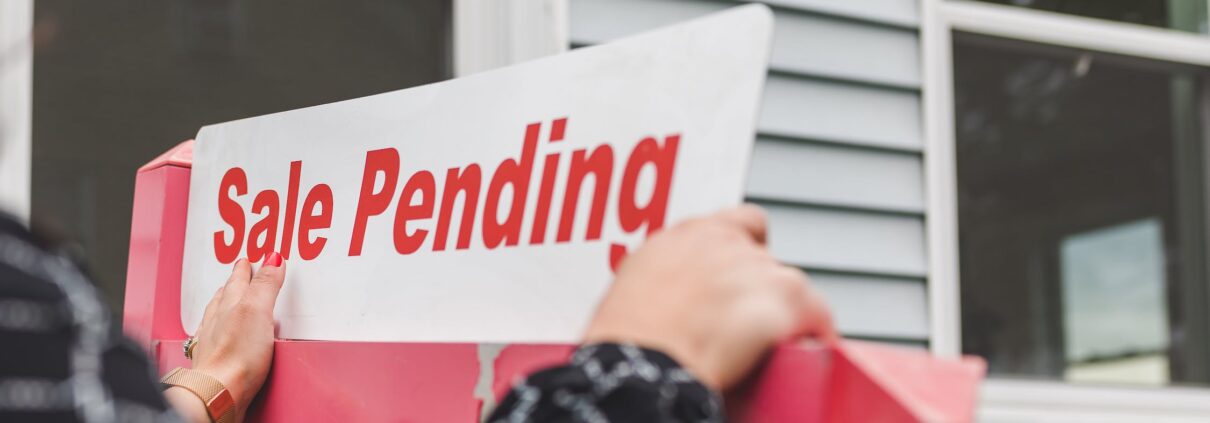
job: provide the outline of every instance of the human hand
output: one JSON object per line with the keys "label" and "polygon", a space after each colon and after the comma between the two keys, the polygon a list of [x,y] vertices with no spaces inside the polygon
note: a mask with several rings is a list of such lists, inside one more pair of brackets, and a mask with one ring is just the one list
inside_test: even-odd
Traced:
{"label": "human hand", "polygon": [[614,283],[598,308],[584,339],[585,343],[606,342],[632,343],[666,353],[711,388],[721,391],[731,387],[752,369],[767,350],[777,342],[803,336],[815,336],[830,342],[837,337],[828,309],[819,295],[814,292],[805,273],[796,268],[779,264],[765,248],[766,216],[757,206],[745,205],[681,223],[654,236],[621,264]]}
{"label": "human hand", "polygon": [[251,401],[261,387],[268,373],[273,353],[274,339],[274,326],[273,309],[285,275],[285,263],[277,252],[270,254],[254,275],[249,261],[242,258],[236,261],[233,272],[225,285],[218,290],[205,309],[203,318],[196,335],[196,345],[193,350],[192,368],[216,378],[224,384],[234,399],[237,409],[237,421],[241,420]]}

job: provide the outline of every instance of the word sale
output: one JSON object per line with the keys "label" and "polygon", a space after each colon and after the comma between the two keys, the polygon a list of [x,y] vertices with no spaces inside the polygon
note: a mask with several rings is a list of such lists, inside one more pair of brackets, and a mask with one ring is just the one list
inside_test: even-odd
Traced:
{"label": "word sale", "polygon": [[[620,167],[621,174],[614,213],[620,228],[628,234],[643,229],[647,235],[663,226],[680,137],[679,133],[665,136],[662,141],[648,136],[637,143],[623,162],[610,144],[546,154],[538,168],[535,164],[542,123],[527,125],[519,157],[503,159],[489,176],[478,162],[447,169],[440,188],[432,171],[422,170],[400,178],[400,153],[394,147],[367,151],[349,241],[348,257],[362,255],[366,230],[391,230],[395,252],[406,256],[427,247],[433,251],[468,249],[476,232],[487,249],[521,244],[538,245],[548,242],[548,230],[553,229],[554,243],[572,242],[576,219],[588,219],[585,242],[601,239],[614,173]],[[328,239],[315,232],[331,227],[334,207],[332,186],[322,183],[311,186],[299,205],[302,160],[291,162],[283,214],[278,212],[282,201],[277,191],[268,188],[254,195],[251,210],[260,218],[246,229],[248,215],[237,199],[248,194],[248,177],[241,167],[230,167],[221,178],[217,203],[219,215],[226,226],[213,234],[215,256],[221,263],[232,263],[246,246],[246,257],[255,262],[274,250],[289,258],[295,243],[301,260],[313,260],[322,253]],[[640,172],[649,167],[654,171],[654,187],[647,198],[638,198]],[[563,143],[568,120],[563,118],[552,121],[547,143]],[[582,190],[589,190],[591,202],[586,217],[577,215]],[[622,245],[612,244],[609,263],[614,267],[627,252]],[[561,205],[551,204],[557,180],[563,181],[564,192]],[[538,184],[534,211],[526,210],[531,181]],[[419,228],[415,224],[435,218],[432,230]],[[532,223],[530,233],[522,234],[522,222],[528,216]],[[512,201],[500,204],[505,188],[511,187]],[[450,225],[458,225],[457,240],[449,240]],[[460,196],[463,205],[460,216],[455,216],[455,202]],[[392,202],[396,202],[394,216],[384,216]],[[561,160],[570,160],[563,175],[559,173]],[[484,213],[476,214],[481,205]]]}

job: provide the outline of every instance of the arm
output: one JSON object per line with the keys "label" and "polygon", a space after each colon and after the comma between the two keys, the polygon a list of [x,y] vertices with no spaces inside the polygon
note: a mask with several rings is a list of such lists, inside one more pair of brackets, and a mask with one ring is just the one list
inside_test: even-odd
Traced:
{"label": "arm", "polygon": [[[65,256],[54,251],[53,244],[39,238],[0,213],[0,309],[16,307],[0,328],[0,386],[8,386],[10,392],[20,394],[0,407],[0,421],[54,420],[145,421],[211,421],[201,401],[189,391],[176,387],[162,394],[144,350],[120,334],[84,273]],[[227,285],[240,284],[246,294],[230,297],[234,306],[210,309],[199,333],[205,345],[193,366],[223,379],[245,407],[265,377],[273,349],[272,304],[285,269],[266,265],[252,277],[250,265],[241,261]],[[169,404],[177,406],[177,414],[168,409]]]}
{"label": "arm", "polygon": [[[747,205],[686,222],[656,235],[624,262],[586,332],[584,341],[591,346],[580,348],[570,364],[536,373],[513,389],[495,411],[489,421],[528,422],[589,421],[663,422],[668,421],[723,421],[723,411],[718,395],[741,380],[776,342],[811,335],[830,341],[836,338],[828,309],[801,270],[779,264],[764,247],[766,220],[762,210]],[[583,418],[595,413],[604,419]],[[590,344],[606,344],[604,349]]]}
{"label": "arm", "polygon": [[535,373],[514,388],[498,407],[488,422],[604,421],[617,422],[723,422],[721,401],[714,392],[700,383],[669,356],[659,352],[627,344],[607,344],[583,345],[573,356],[570,364]]}

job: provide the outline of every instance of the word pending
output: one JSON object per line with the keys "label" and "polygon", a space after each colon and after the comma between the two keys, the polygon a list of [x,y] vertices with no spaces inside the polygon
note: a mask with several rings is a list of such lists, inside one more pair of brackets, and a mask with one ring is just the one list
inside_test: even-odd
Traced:
{"label": "word pending", "polygon": [[[488,178],[478,162],[448,169],[439,190],[433,173],[422,169],[401,180],[399,173],[401,156],[394,147],[367,151],[347,256],[361,256],[367,228],[390,223],[395,251],[403,256],[417,252],[430,240],[431,251],[443,251],[450,247],[449,230],[455,223],[459,228],[452,249],[469,249],[475,229],[478,207],[483,206],[479,231],[484,246],[489,249],[522,244],[539,245],[547,241],[553,207],[558,219],[553,240],[559,244],[572,241],[581,190],[592,190],[585,241],[600,240],[614,173],[621,159],[615,160],[614,148],[608,144],[571,151],[565,176],[558,173],[564,152],[546,153],[540,169],[534,167],[542,123],[527,124],[519,158],[504,158]],[[215,257],[222,263],[232,263],[246,246],[246,256],[255,263],[274,250],[289,258],[295,242],[301,260],[311,260],[321,256],[328,239],[311,233],[331,227],[334,207],[332,187],[323,183],[312,186],[298,206],[302,161],[293,161],[290,166],[284,213],[279,213],[280,200],[278,192],[269,188],[255,195],[251,210],[261,217],[245,232],[246,212],[236,199],[249,193],[246,172],[240,167],[229,168],[221,178],[217,203],[219,214],[227,227],[213,233]],[[643,228],[648,235],[663,226],[680,137],[679,133],[665,136],[662,143],[653,136],[638,141],[623,164],[615,214],[621,230],[632,234]],[[522,234],[531,179],[539,183],[530,233]],[[636,199],[641,170],[652,166],[655,178],[649,199]],[[568,118],[553,120],[547,142],[563,142]],[[614,268],[627,251],[619,243],[611,246],[610,263]],[[557,179],[565,180],[562,205],[551,204]],[[437,218],[433,231],[414,227],[416,223]],[[504,188],[511,186],[512,202],[500,204]],[[455,216],[455,200],[462,197],[461,216]],[[394,216],[383,216],[393,201],[397,202]],[[503,219],[499,218],[502,206],[507,209]]]}

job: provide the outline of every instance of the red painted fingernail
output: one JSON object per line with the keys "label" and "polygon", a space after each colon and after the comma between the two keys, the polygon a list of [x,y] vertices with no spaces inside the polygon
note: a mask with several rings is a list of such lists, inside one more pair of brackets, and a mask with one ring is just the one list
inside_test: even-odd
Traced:
{"label": "red painted fingernail", "polygon": [[266,258],[263,265],[274,267],[280,267],[282,262],[282,256],[276,252],[271,252]]}

